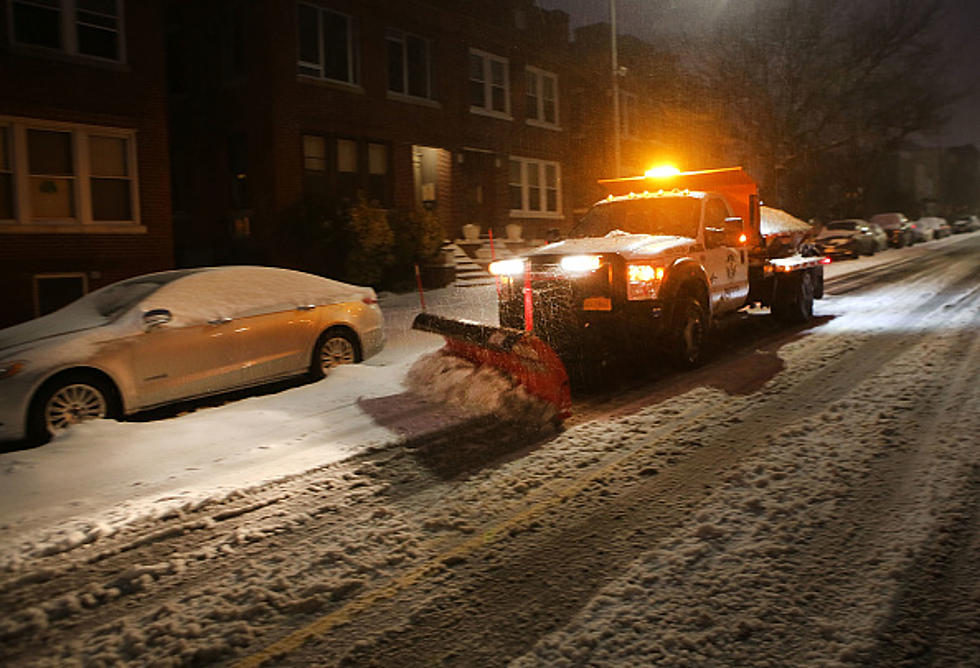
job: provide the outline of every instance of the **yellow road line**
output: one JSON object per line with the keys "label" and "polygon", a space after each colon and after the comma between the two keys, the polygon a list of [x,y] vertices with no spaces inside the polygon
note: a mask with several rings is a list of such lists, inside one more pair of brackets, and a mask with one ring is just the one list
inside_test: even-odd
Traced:
{"label": "yellow road line", "polygon": [[557,490],[550,496],[535,503],[524,510],[472,537],[384,586],[362,595],[335,611],[319,618],[261,650],[233,664],[234,668],[254,668],[292,652],[310,638],[324,634],[336,626],[351,621],[354,615],[369,609],[377,602],[391,598],[420,581],[429,574],[441,571],[445,562],[468,554],[497,541],[511,530],[553,506],[573,497],[593,481],[645,449],[651,442],[661,439],[691,425],[685,418],[698,417],[709,409],[720,409],[734,400],[729,399],[719,404],[713,404],[671,417],[680,423],[609,462]]}

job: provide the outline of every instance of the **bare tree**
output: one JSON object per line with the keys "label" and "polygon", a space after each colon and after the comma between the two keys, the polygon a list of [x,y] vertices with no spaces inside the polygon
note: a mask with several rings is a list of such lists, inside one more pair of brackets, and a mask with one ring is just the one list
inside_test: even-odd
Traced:
{"label": "bare tree", "polygon": [[753,169],[763,182],[763,197],[771,203],[803,215],[858,212],[861,196],[882,157],[913,133],[938,127],[943,121],[945,109],[953,98],[944,81],[937,24],[942,0],[876,0],[856,4],[851,0],[758,0],[748,12],[745,3],[730,3],[709,43],[698,45],[697,69],[700,76],[699,104],[705,105],[731,137],[734,157]]}

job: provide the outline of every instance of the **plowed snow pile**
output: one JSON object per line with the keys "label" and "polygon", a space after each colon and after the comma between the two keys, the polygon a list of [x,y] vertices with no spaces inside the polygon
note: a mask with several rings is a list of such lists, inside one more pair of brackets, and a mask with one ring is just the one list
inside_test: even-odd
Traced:
{"label": "plowed snow pile", "polygon": [[405,384],[409,390],[433,402],[441,402],[456,406],[472,416],[493,415],[503,420],[529,424],[538,423],[543,425],[552,421],[555,416],[555,407],[531,395],[520,385],[516,385],[507,377],[492,367],[475,364],[467,360],[438,351],[421,356],[413,365],[406,376]]}

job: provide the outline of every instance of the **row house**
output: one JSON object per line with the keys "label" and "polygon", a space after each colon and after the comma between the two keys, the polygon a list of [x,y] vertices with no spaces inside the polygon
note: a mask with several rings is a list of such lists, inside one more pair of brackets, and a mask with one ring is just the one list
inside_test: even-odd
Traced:
{"label": "row house", "polygon": [[162,5],[154,0],[0,0],[0,137],[0,300],[0,328],[52,311],[86,292],[128,276],[173,267],[168,156]]}
{"label": "row house", "polygon": [[531,0],[486,3],[475,0],[223,0],[204,3],[178,0],[168,3],[167,33],[177,262],[187,265],[237,261],[292,263],[288,242],[305,210],[355,199],[358,194],[392,209],[426,207],[435,212],[449,240],[461,237],[466,224],[502,236],[510,224],[520,224],[525,238],[544,238],[550,229],[566,227],[570,210],[564,178],[569,149],[569,47],[567,14],[537,8]]}

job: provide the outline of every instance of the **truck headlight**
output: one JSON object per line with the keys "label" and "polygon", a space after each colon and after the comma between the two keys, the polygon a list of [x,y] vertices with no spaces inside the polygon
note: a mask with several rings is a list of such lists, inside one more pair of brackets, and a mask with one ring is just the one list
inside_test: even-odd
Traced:
{"label": "truck headlight", "polygon": [[659,267],[647,264],[627,264],[627,293],[628,299],[633,300],[651,299],[655,298],[664,276],[665,271],[664,267]]}
{"label": "truck headlight", "polygon": [[595,255],[576,255],[570,256],[562,257],[560,263],[561,269],[568,272],[581,273],[597,270],[601,265],[601,256]]}
{"label": "truck headlight", "polygon": [[490,273],[497,276],[518,276],[523,274],[525,270],[525,261],[522,259],[509,259],[492,262],[489,266]]}

